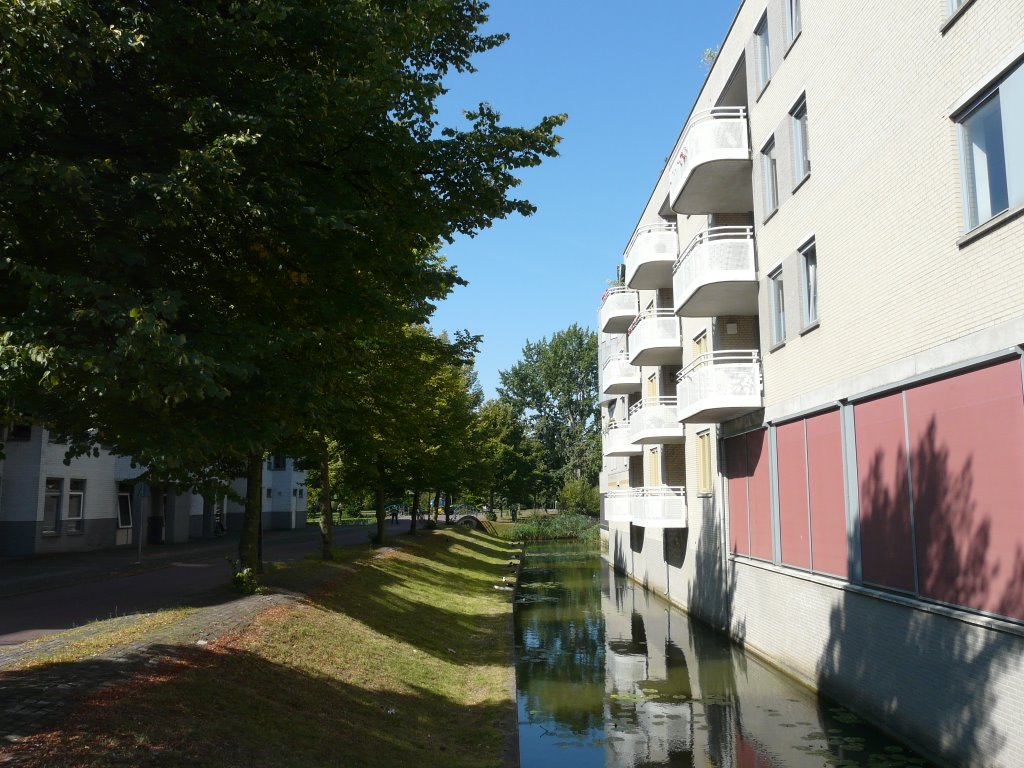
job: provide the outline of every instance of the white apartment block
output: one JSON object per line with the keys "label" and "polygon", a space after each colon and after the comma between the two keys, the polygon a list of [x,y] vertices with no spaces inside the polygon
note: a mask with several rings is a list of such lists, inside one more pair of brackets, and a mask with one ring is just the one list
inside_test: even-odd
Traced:
{"label": "white apartment block", "polygon": [[607,290],[599,314],[603,440],[602,509],[610,556],[617,568],[742,642],[746,648],[941,760],[963,765],[1024,766],[1024,84],[1024,0],[896,0],[872,6],[837,1],[744,0],[625,248],[623,285]]}
{"label": "white apartment block", "polygon": [[[240,529],[244,506],[225,497],[211,501],[190,492],[178,493],[173,489],[156,490],[137,480],[144,470],[128,459],[101,450],[98,456],[79,457],[65,465],[66,444],[52,441],[45,429],[24,424],[8,427],[4,436],[5,459],[0,459],[0,556],[24,556],[112,547],[183,543],[190,539],[205,538]],[[306,473],[289,457],[277,455],[268,458],[263,474],[264,501],[263,528],[282,530],[304,527],[306,516]],[[245,479],[234,482],[234,490],[244,495]]]}

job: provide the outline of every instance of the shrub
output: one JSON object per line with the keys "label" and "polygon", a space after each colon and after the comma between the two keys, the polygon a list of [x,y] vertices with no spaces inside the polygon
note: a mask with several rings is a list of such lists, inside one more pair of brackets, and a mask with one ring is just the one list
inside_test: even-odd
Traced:
{"label": "shrub", "polygon": [[538,541],[564,539],[595,540],[599,537],[599,528],[596,519],[588,516],[569,512],[561,512],[555,515],[545,516],[533,516],[513,525],[501,532],[503,538],[518,541]]}
{"label": "shrub", "polygon": [[583,478],[575,478],[567,481],[559,495],[559,508],[565,512],[595,517],[599,515],[600,505],[599,492],[597,488],[590,486]]}

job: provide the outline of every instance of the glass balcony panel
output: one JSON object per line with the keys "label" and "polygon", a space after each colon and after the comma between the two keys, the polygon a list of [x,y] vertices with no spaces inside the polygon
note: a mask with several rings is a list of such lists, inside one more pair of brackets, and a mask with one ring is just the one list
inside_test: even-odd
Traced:
{"label": "glass balcony panel", "polygon": [[609,333],[624,333],[638,313],[639,309],[637,291],[623,287],[614,287],[608,289],[603,295],[601,307],[599,311],[599,327],[602,332]]}
{"label": "glass balcony panel", "polygon": [[685,490],[682,486],[655,486],[651,487],[631,489],[633,493],[631,500],[631,522],[635,525],[657,528],[684,528],[688,526]]}
{"label": "glass balcony panel", "polygon": [[649,487],[610,490],[604,494],[604,517],[607,522],[631,523],[640,526],[656,528],[685,528],[688,524],[685,488],[678,486],[655,486]]}
{"label": "glass balcony panel", "polygon": [[684,430],[678,419],[677,397],[667,396],[644,398],[632,406],[629,413],[630,440],[637,445],[680,443],[684,442]]}
{"label": "glass balcony panel", "polygon": [[672,309],[653,309],[642,312],[636,317],[628,332],[627,346],[630,364],[637,366],[680,365],[682,360],[682,345],[679,320]]}
{"label": "glass balcony panel", "polygon": [[600,372],[601,386],[601,402],[606,402],[616,396],[636,392],[641,389],[641,373],[639,368],[630,364],[627,353],[619,353],[604,362]]}
{"label": "glass balcony panel", "polygon": [[684,130],[681,147],[669,175],[669,201],[672,211],[683,214],[699,214],[745,212],[752,209],[751,162],[746,109],[741,107],[719,107],[694,114]]}
{"label": "glass balcony panel", "polygon": [[741,351],[716,351],[700,356],[680,372],[677,379],[678,419],[685,423],[718,423],[763,408],[761,368],[758,350]]}
{"label": "glass balcony panel", "polygon": [[606,427],[602,434],[603,456],[625,456],[638,455],[642,454],[642,448],[631,441],[631,432],[628,422],[617,422]]}
{"label": "glass balcony panel", "polygon": [[677,227],[673,224],[642,226],[636,230],[625,252],[625,280],[627,288],[650,290],[671,287],[671,271],[678,252]]}
{"label": "glass balcony panel", "polygon": [[611,522],[629,522],[631,510],[630,507],[630,495],[631,491],[628,489],[622,489],[618,490],[609,490],[604,495],[604,516],[606,521]]}
{"label": "glass balcony panel", "polygon": [[724,315],[756,315],[758,310],[757,294],[758,290],[753,231],[751,227],[726,226],[706,229],[697,234],[685,248],[674,266],[673,285],[674,308],[677,315],[689,317],[712,317]]}

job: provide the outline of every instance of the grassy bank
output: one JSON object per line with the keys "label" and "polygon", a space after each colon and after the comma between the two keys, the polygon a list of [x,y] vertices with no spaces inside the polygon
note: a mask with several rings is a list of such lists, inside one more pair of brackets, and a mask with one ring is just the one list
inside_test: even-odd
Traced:
{"label": "grassy bank", "polygon": [[515,765],[516,718],[509,591],[496,590],[516,549],[511,544],[482,533],[448,530],[401,540],[401,545],[332,564],[305,562],[271,571],[269,584],[306,592],[306,599],[266,610],[244,634],[169,655],[172,659],[145,677],[95,696],[58,731],[34,737],[28,765],[109,766],[390,766],[414,763],[418,768]]}

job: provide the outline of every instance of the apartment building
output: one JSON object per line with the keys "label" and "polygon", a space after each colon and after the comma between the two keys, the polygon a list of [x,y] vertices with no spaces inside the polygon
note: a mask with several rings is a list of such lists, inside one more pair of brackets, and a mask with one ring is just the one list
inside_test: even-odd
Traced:
{"label": "apartment building", "polygon": [[875,7],[832,1],[744,0],[626,246],[622,284],[606,291],[599,314],[603,441],[602,513],[614,565],[803,681],[844,701],[870,719],[938,758],[964,765],[1024,765],[1024,267],[1024,3],[1019,0],[897,0]]}
{"label": "apartment building", "polygon": [[[174,489],[157,490],[137,480],[144,470],[129,459],[102,451],[96,456],[81,457],[64,464],[66,444],[53,441],[45,429],[25,424],[7,427],[4,445],[5,458],[0,460],[0,556],[21,556],[85,550],[109,547],[183,543],[192,538],[204,538],[240,528],[244,507],[226,497],[210,501],[190,492],[179,493]],[[263,524],[265,529],[286,530],[306,525],[306,475],[289,456],[270,456],[263,474],[264,499]],[[245,479],[234,482],[234,490],[244,495]]]}

